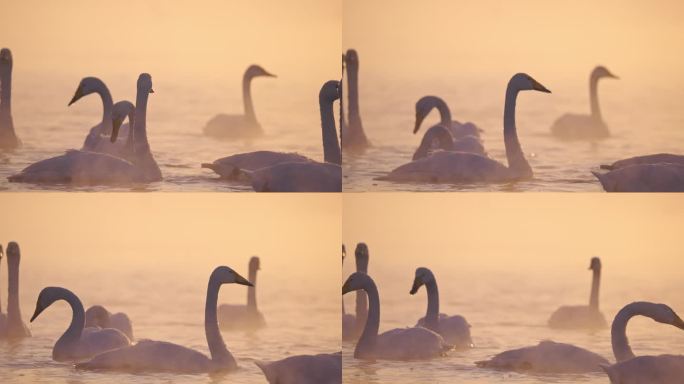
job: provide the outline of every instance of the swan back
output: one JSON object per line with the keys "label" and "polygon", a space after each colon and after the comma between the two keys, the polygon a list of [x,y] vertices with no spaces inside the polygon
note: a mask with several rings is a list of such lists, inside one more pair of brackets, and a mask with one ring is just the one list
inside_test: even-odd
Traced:
{"label": "swan back", "polygon": [[657,356],[641,356],[611,365],[603,365],[602,367],[608,376],[612,384],[629,384],[660,383],[664,384],[673,383],[679,383],[684,375],[684,356],[680,355],[659,355]]}
{"label": "swan back", "polygon": [[328,384],[341,383],[342,379],[342,360],[341,353],[334,353],[330,354],[306,355],[293,356],[280,360],[272,362],[266,362],[256,361],[255,363],[262,371],[268,382],[272,384],[315,384],[324,383]]}
{"label": "swan back", "polygon": [[412,159],[415,160],[428,156],[430,151],[435,147],[435,142],[437,142],[437,148],[444,150],[452,150],[454,147],[454,140],[449,130],[444,125],[437,125],[427,129],[419,146],[415,151]]}

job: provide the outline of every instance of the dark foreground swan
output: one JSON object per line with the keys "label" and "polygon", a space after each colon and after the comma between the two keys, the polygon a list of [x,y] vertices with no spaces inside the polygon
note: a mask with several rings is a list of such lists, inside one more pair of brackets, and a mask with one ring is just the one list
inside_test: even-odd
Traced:
{"label": "dark foreground swan", "polygon": [[591,172],[600,182],[603,188],[607,192],[684,192],[684,164],[668,163],[660,163],[656,164],[642,164],[630,165],[618,168],[605,173],[601,173],[593,171]]}
{"label": "dark foreground swan", "polygon": [[11,110],[11,89],[13,60],[11,51],[7,48],[0,49],[0,149],[9,150],[17,148],[21,146],[21,142],[15,132]]}
{"label": "dark foreground swan", "polygon": [[[368,314],[368,301],[366,292],[363,290],[357,290],[355,300],[355,315],[343,313],[342,332],[342,341],[353,341],[357,340],[363,330]],[[356,272],[364,273],[368,274],[369,254],[368,245],[362,242],[357,244],[355,251],[355,260]]]}

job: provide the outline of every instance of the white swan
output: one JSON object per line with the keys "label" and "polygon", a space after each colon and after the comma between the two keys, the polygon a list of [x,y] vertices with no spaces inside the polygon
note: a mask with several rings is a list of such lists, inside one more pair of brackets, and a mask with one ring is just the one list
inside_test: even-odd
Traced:
{"label": "white swan", "polygon": [[665,153],[659,153],[661,154],[656,154],[637,156],[620,160],[608,165],[604,164],[600,166],[601,169],[614,170],[633,165],[654,164],[662,164],[666,163],[671,164],[684,165],[684,155],[680,155]]}
{"label": "white swan", "polygon": [[424,135],[419,146],[414,153],[412,160],[416,160],[427,157],[439,150],[457,152],[465,152],[481,154],[486,156],[484,149],[477,138],[471,137],[455,141],[452,136],[451,132],[444,125],[435,125],[427,130]]}
{"label": "white swan", "polygon": [[377,180],[384,180],[406,182],[452,183],[475,182],[495,183],[529,179],[533,177],[533,172],[524,155],[517,136],[517,130],[515,122],[515,111],[516,99],[519,92],[525,90],[534,90],[549,93],[551,92],[527,74],[519,73],[510,78],[506,92],[504,114],[504,137],[508,167],[497,161],[482,155],[462,152],[438,152],[430,156],[399,166],[386,176],[381,177]]}
{"label": "white swan", "polygon": [[19,245],[15,242],[10,242],[7,247],[8,281],[8,296],[7,319],[5,327],[5,337],[8,339],[18,339],[31,336],[31,332],[25,324],[22,319],[19,302],[19,267],[21,258]]}
{"label": "white swan", "polygon": [[169,342],[150,340],[140,340],[137,344],[97,355],[89,361],[75,365],[77,369],[96,370],[108,370],[187,373],[199,373],[236,370],[237,366],[235,359],[226,347],[220,332],[217,317],[217,304],[219,289],[222,284],[238,284],[252,286],[250,282],[228,267],[220,266],[213,271],[209,279],[207,290],[205,310],[205,333],[210,352],[211,358],[193,349]]}
{"label": "white swan", "polygon": [[85,96],[96,93],[100,96],[103,107],[103,113],[101,122],[91,128],[85,139],[81,149],[85,151],[96,151],[101,142],[109,140],[112,133],[112,115],[113,101],[110,91],[102,80],[96,77],[85,77],[80,82],[72,98],[68,104],[70,106]]}
{"label": "white swan", "polygon": [[342,382],[342,359],[341,352],[335,353],[311,355],[298,355],[289,357],[278,361],[268,362],[256,361],[255,363],[262,371],[267,380],[271,384],[337,384]]}
{"label": "white swan", "polygon": [[251,93],[251,82],[253,78],[262,76],[269,77],[277,77],[257,65],[252,65],[248,67],[243,76],[242,87],[244,107],[244,114],[236,115],[219,114],[209,120],[204,128],[204,134],[208,136],[219,138],[248,138],[263,135],[263,131],[256,118]]}
{"label": "white swan", "polygon": [[604,190],[608,192],[684,192],[684,165],[665,163],[659,164],[641,164],[625,166],[602,174],[602,173],[591,171],[600,182]]}
{"label": "white swan", "polygon": [[[365,290],[357,290],[355,300],[355,315],[347,314],[343,315],[342,341],[356,341],[362,332],[366,322],[368,314],[368,298]],[[369,252],[367,244],[361,242],[357,244],[355,251],[355,258],[356,272],[368,274]]]}
{"label": "white swan", "polygon": [[599,79],[604,78],[610,78],[619,79],[606,68],[602,66],[598,66],[591,72],[590,79],[590,101],[591,111],[590,115],[576,114],[566,114],[557,119],[551,127],[551,132],[555,137],[565,140],[581,140],[602,139],[611,135],[602,117],[599,105],[597,91],[597,87]]}
{"label": "white swan", "polygon": [[[253,285],[248,288],[246,305],[222,304],[218,307],[218,320],[222,329],[240,329],[253,330],[265,327],[266,323],[263,314],[257,309],[256,292],[256,287]],[[248,280],[253,284],[256,284],[257,271],[260,270],[260,258],[255,256],[250,259],[248,268],[249,272]]]}
{"label": "white swan", "polygon": [[591,290],[589,305],[571,306],[563,306],[557,309],[551,316],[548,321],[548,325],[552,328],[572,329],[583,328],[597,329],[607,327],[607,323],[604,316],[599,309],[599,291],[602,265],[599,257],[592,257],[589,269],[593,271]]}
{"label": "white swan", "polygon": [[260,192],[340,192],[342,187],[341,154],[334,118],[333,104],[339,97],[339,81],[331,80],[323,85],[319,93],[319,99],[324,156],[324,162],[307,161],[303,162],[289,162],[281,163],[268,167],[261,168],[251,172],[247,171],[245,173],[251,181],[253,189]]}
{"label": "white swan", "polygon": [[611,329],[611,337],[612,347],[617,363],[612,365],[603,366],[612,384],[676,384],[681,383],[684,376],[684,355],[635,356],[630,347],[626,334],[626,327],[628,322],[632,317],[640,315],[649,317],[657,322],[669,324],[684,330],[684,322],[668,305],[646,302],[634,302],[622,308],[615,317]]}
{"label": "white swan", "polygon": [[[135,105],[129,101],[124,100],[113,104],[111,109],[112,129],[112,134],[109,136],[100,136],[96,139],[91,140],[93,143],[88,150],[93,152],[106,153],[130,161],[134,158],[134,129],[133,127],[135,119]],[[122,124],[127,117],[130,122]]]}
{"label": "white swan", "polygon": [[0,149],[14,149],[21,146],[21,141],[17,136],[14,127],[11,111],[11,88],[13,60],[11,52],[7,47],[0,50]]}
{"label": "white swan", "polygon": [[353,49],[349,49],[343,57],[346,66],[347,80],[348,102],[348,118],[343,126],[341,126],[341,141],[343,150],[353,152],[361,152],[371,145],[365,134],[360,114],[359,103],[359,93],[358,80],[359,64],[358,53]]}
{"label": "white swan", "polygon": [[313,160],[305,156],[296,153],[292,153],[269,151],[254,151],[256,152],[241,153],[221,158],[211,163],[202,163],[200,167],[210,169],[220,175],[221,179],[232,180],[239,179],[244,176],[243,171],[252,172],[262,168],[269,167],[282,163],[299,162],[308,162]]}
{"label": "white swan", "polygon": [[356,272],[348,277],[342,288],[342,294],[357,290],[363,290],[368,294],[369,304],[368,317],[362,333],[356,345],[354,353],[354,358],[373,360],[377,359],[394,360],[407,360],[428,359],[441,356],[451,348],[440,335],[426,328],[419,327],[390,330],[378,335],[380,316],[379,296],[377,288],[372,278],[367,274],[360,272]]}
{"label": "white swan", "polygon": [[429,269],[421,267],[416,269],[413,284],[409,294],[413,295],[416,294],[420,287],[425,285],[427,292],[428,303],[425,317],[419,319],[416,325],[427,328],[441,335],[446,342],[458,348],[469,348],[473,346],[470,331],[471,326],[464,317],[459,315],[449,316],[439,312],[439,295],[438,288],[435,277]]}
{"label": "white swan", "polygon": [[102,329],[84,329],[85,321],[85,313],[82,303],[76,295],[67,289],[59,287],[46,287],[40,293],[36,305],[35,311],[30,321],[32,322],[47,308],[56,301],[65,300],[72,308],[72,319],[69,326],[62,336],[58,339],[53,348],[52,355],[53,360],[62,362],[83,360],[103,352],[130,345],[130,340],[120,331],[112,328]]}
{"label": "white swan", "polygon": [[[463,123],[452,119],[450,110],[445,101],[441,98],[436,96],[429,95],[423,97],[417,101],[415,107],[416,115],[413,133],[417,133],[424,119],[432,110],[436,108],[440,115],[440,124],[448,128],[453,138],[456,140],[466,139],[479,139],[481,130],[471,122]],[[482,144],[476,140],[477,143]]]}
{"label": "white swan", "polygon": [[104,307],[100,305],[93,305],[86,310],[85,315],[85,327],[89,327],[112,328],[117,329],[126,335],[130,340],[134,340],[132,323],[128,315],[122,312],[115,313],[111,313]]}

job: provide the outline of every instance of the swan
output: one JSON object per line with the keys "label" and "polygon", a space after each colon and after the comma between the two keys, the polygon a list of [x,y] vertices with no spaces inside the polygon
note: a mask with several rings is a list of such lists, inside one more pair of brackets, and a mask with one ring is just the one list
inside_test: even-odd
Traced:
{"label": "swan", "polygon": [[255,191],[264,192],[340,192],[342,187],[341,154],[334,118],[333,104],[339,97],[339,81],[331,80],[323,85],[319,93],[319,99],[324,156],[324,162],[309,161],[299,162],[289,162],[281,163],[251,171],[243,172],[248,176]]}
{"label": "swan", "polygon": [[[96,143],[90,146],[89,151],[110,154],[117,157],[131,161],[134,157],[134,128],[132,128],[135,120],[135,105],[129,101],[125,100],[113,104],[111,111],[112,127],[112,132],[117,132],[113,142],[111,137],[99,136]],[[127,117],[130,122],[122,124]]]}
{"label": "swan", "polygon": [[[7,315],[3,313],[2,314],[2,310],[1,299],[0,301],[0,339],[4,338],[5,336],[6,329]],[[4,255],[4,251],[2,246],[0,243],[0,263]]]}
{"label": "swan", "polygon": [[529,179],[533,177],[533,172],[524,155],[518,139],[515,121],[515,111],[516,99],[519,92],[525,90],[533,90],[549,93],[550,91],[527,74],[519,73],[510,78],[506,92],[504,114],[504,137],[508,167],[497,161],[482,155],[471,153],[442,151],[400,166],[387,175],[377,179],[402,182],[427,182],[434,183],[447,182],[452,183],[475,182],[495,183]]}
{"label": "swan", "polygon": [[[484,148],[480,143],[478,139],[472,137],[455,141],[452,136],[451,132],[444,125],[435,125],[427,130],[424,135],[419,146],[414,153],[412,160],[416,160],[427,157],[437,149],[447,151],[476,153],[485,155]],[[475,146],[473,143],[477,143]]]}
{"label": "swan", "polygon": [[597,87],[599,79],[604,78],[608,78],[619,79],[606,68],[602,66],[598,66],[591,72],[590,79],[590,101],[591,111],[590,115],[578,114],[566,114],[557,119],[551,127],[551,133],[556,137],[563,140],[582,140],[601,139],[611,136],[608,128],[603,120],[600,109],[598,100]]}
{"label": "swan", "polygon": [[251,82],[254,77],[275,77],[277,76],[268,72],[260,66],[256,65],[252,65],[247,68],[244,74],[242,82],[242,87],[244,107],[244,114],[237,115],[219,114],[209,120],[204,128],[205,135],[217,138],[249,138],[263,135],[263,131],[256,118],[251,93]]}
{"label": "swan", "polygon": [[440,335],[426,328],[421,327],[407,328],[402,329],[398,328],[390,330],[378,335],[380,317],[379,296],[377,288],[372,278],[367,274],[360,272],[355,272],[348,277],[342,288],[342,294],[357,290],[363,290],[367,293],[369,301],[369,308],[368,317],[362,333],[356,345],[354,353],[354,358],[372,360],[378,359],[393,360],[407,360],[428,359],[441,356],[451,348]]}
{"label": "swan", "polygon": [[657,322],[671,325],[684,330],[684,322],[668,305],[645,302],[633,302],[622,308],[615,317],[611,329],[611,344],[617,362],[612,365],[606,365],[602,367],[613,384],[641,384],[645,383],[662,384],[670,384],[681,383],[684,373],[684,355],[635,356],[630,347],[626,334],[626,327],[628,322],[632,317],[640,315],[649,317]]}
{"label": "swan", "polygon": [[470,331],[471,326],[464,317],[459,315],[449,316],[439,313],[439,294],[436,280],[432,272],[427,268],[420,267],[416,269],[413,284],[409,294],[413,295],[416,294],[420,287],[424,285],[427,291],[428,301],[426,316],[418,320],[416,326],[424,327],[433,331],[441,335],[447,343],[459,348],[469,348],[473,346]]}
{"label": "swan", "polygon": [[8,296],[7,319],[5,327],[5,337],[8,339],[18,339],[27,337],[31,337],[31,332],[25,324],[22,319],[19,302],[19,266],[21,257],[18,243],[14,242],[10,242],[7,247],[8,281]]}
{"label": "swan", "polygon": [[654,164],[660,164],[667,163],[671,164],[684,165],[684,155],[671,154],[667,153],[659,153],[661,154],[656,154],[637,156],[620,160],[607,165],[605,164],[600,165],[600,169],[614,170],[633,165]]}
{"label": "swan", "polygon": [[207,290],[205,310],[205,333],[211,356],[211,358],[193,349],[169,342],[150,340],[140,340],[137,344],[100,354],[88,361],[76,365],[76,369],[95,370],[111,370],[157,372],[192,373],[201,373],[223,371],[232,371],[237,369],[237,364],[233,356],[227,349],[220,332],[217,317],[217,304],[219,289],[222,284],[237,284],[252,286],[252,284],[229,267],[219,266],[212,273],[209,279]]}
{"label": "swan", "polygon": [[7,48],[0,49],[0,149],[15,149],[21,146],[21,141],[17,136],[14,127],[11,111],[11,89],[13,61],[11,51]]}
{"label": "swan", "polygon": [[472,123],[461,123],[451,118],[451,113],[449,108],[444,100],[437,96],[429,95],[423,97],[416,102],[415,109],[415,119],[414,134],[418,132],[423,121],[430,112],[436,108],[440,115],[440,125],[447,127],[455,140],[466,139],[474,139],[476,143],[481,145],[479,140],[481,131],[477,126]]}
{"label": "swan", "polygon": [[[356,321],[356,316],[346,313],[344,299],[342,299],[342,341],[350,340],[355,327]],[[344,260],[346,257],[346,248],[344,244],[342,244],[342,265],[344,265]],[[362,292],[357,291],[357,295]]]}
{"label": "swan", "polygon": [[[356,341],[362,332],[368,315],[368,298],[366,292],[363,290],[356,290],[355,307],[355,315],[347,314],[346,326],[343,321],[342,338],[343,341]],[[369,252],[368,247],[366,243],[361,242],[356,245],[355,254],[356,272],[368,274]]]}
{"label": "swan", "polygon": [[104,307],[100,305],[93,305],[86,310],[85,315],[85,327],[89,327],[112,328],[117,329],[126,335],[129,340],[134,340],[133,333],[132,323],[128,315],[122,312],[116,313],[111,313]]}
{"label": "swan", "polygon": [[305,156],[295,153],[288,153],[262,150],[260,151],[236,154],[218,159],[211,163],[202,163],[200,167],[210,169],[220,175],[221,179],[232,180],[240,179],[244,175],[243,171],[252,172],[262,168],[269,167],[282,163],[301,162],[309,162],[313,160]]}
{"label": "swan", "polygon": [[279,361],[268,362],[256,361],[255,363],[262,371],[267,380],[271,384],[333,384],[342,383],[342,359],[341,352],[336,353],[309,355],[299,355],[288,357]]}
{"label": "swan", "polygon": [[604,190],[608,192],[684,192],[684,165],[665,163],[660,164],[643,164],[631,165],[616,169],[603,174],[598,172],[592,171],[592,173],[600,182]]}
{"label": "swan", "polygon": [[[266,323],[263,314],[257,308],[255,286],[249,286],[247,294],[247,305],[221,304],[218,308],[218,318],[221,329],[246,329],[253,330],[265,327]],[[260,270],[260,258],[255,256],[249,260],[249,274],[248,279],[252,284],[256,284],[257,271]]]}
{"label": "swan", "polygon": [[346,66],[348,97],[348,120],[345,125],[341,126],[341,135],[342,148],[346,151],[357,152],[361,152],[371,145],[364,132],[359,109],[359,99],[358,80],[359,62],[357,50],[349,49],[343,57]]}
{"label": "swan", "polygon": [[563,306],[559,308],[553,313],[548,321],[548,325],[552,328],[570,329],[571,328],[588,328],[592,329],[607,328],[607,323],[604,316],[599,309],[599,291],[602,265],[599,257],[592,257],[589,268],[593,273],[589,306]]}
{"label": "swan", "polygon": [[72,98],[68,104],[70,106],[82,98],[91,94],[95,93],[99,95],[101,99],[103,107],[103,113],[101,122],[91,128],[83,143],[82,150],[87,151],[96,151],[101,142],[108,140],[112,133],[113,128],[112,121],[113,100],[110,92],[108,88],[102,80],[96,77],[84,77],[80,82]]}
{"label": "swan", "polygon": [[83,360],[103,352],[130,345],[130,340],[121,331],[110,328],[102,329],[84,328],[85,322],[85,314],[83,306],[79,298],[70,290],[60,287],[45,287],[40,293],[36,305],[35,311],[29,322],[33,322],[45,309],[58,300],[65,300],[72,308],[72,319],[69,326],[62,336],[58,339],[53,348],[52,355],[53,360],[62,362]]}

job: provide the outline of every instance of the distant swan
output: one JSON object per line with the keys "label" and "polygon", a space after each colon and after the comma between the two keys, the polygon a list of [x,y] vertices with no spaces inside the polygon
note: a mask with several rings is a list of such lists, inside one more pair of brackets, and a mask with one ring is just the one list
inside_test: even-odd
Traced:
{"label": "distant swan", "polygon": [[126,335],[130,340],[134,340],[133,333],[132,323],[129,317],[124,312],[114,313],[110,313],[107,309],[100,305],[93,305],[86,310],[85,315],[85,327],[89,327],[112,328],[117,329]]}
{"label": "distant swan", "polygon": [[253,284],[256,284],[257,272],[260,268],[260,258],[255,256],[249,260],[249,274],[248,279],[253,285],[248,287],[247,298],[247,305],[222,304],[218,308],[218,318],[221,329],[242,329],[253,330],[265,327],[266,323],[263,314],[257,309],[256,294],[256,288]]}
{"label": "distant swan", "polygon": [[584,328],[589,328],[594,329],[607,327],[607,323],[604,316],[599,309],[599,291],[602,265],[599,257],[592,257],[589,269],[593,271],[590,300],[588,306],[563,306],[556,310],[551,316],[548,323],[551,328],[571,329]]}
{"label": "distant swan", "polygon": [[598,80],[602,78],[610,78],[619,79],[606,68],[602,66],[597,66],[592,72],[590,76],[590,95],[591,115],[573,114],[567,114],[562,116],[554,122],[551,128],[552,134],[559,139],[568,140],[579,140],[602,139],[610,136],[610,133],[602,117],[599,105],[597,91]]}
{"label": "distant swan", "polygon": [[77,369],[96,370],[114,370],[142,372],[203,373],[207,372],[230,371],[237,369],[237,364],[233,356],[227,349],[220,332],[217,317],[217,304],[219,289],[222,284],[230,284],[234,283],[249,286],[253,286],[250,282],[229,268],[221,265],[215,269],[210,276],[207,290],[205,312],[205,333],[211,356],[210,358],[195,350],[180,345],[162,341],[146,340],[140,340],[137,344],[98,355],[89,361],[75,365]]}
{"label": "distant swan", "polygon": [[428,359],[442,356],[451,348],[440,335],[424,327],[404,328],[398,328],[390,330],[378,335],[380,316],[379,294],[373,279],[367,274],[360,272],[356,272],[348,277],[342,288],[342,294],[357,290],[364,290],[368,294],[369,302],[369,308],[368,317],[363,331],[356,345],[354,353],[354,358],[373,360],[377,359],[392,360],[407,360]]}
{"label": "distant swan", "polygon": [[346,69],[347,77],[348,105],[348,118],[345,124],[341,126],[341,135],[342,148],[346,151],[357,152],[361,152],[371,145],[365,134],[361,120],[359,104],[359,61],[357,52],[353,49],[349,49],[343,57]]}
{"label": "distant swan", "polygon": [[684,165],[667,163],[659,164],[640,164],[621,167],[606,173],[591,172],[600,182],[604,190],[608,192],[684,192]]}
{"label": "distant swan", "polygon": [[86,359],[103,352],[108,351],[130,345],[130,340],[120,331],[112,328],[102,329],[84,329],[85,321],[85,313],[82,303],[76,295],[67,289],[59,287],[46,287],[40,293],[36,305],[35,311],[30,321],[32,322],[47,308],[56,301],[65,300],[72,308],[72,319],[69,326],[62,336],[58,339],[53,348],[52,355],[53,360],[61,362],[68,362]]}
{"label": "distant swan", "polygon": [[440,115],[440,124],[448,128],[452,136],[455,140],[468,139],[480,139],[480,129],[472,123],[462,123],[452,119],[450,109],[444,100],[440,97],[428,95],[419,99],[415,106],[416,114],[416,118],[413,133],[417,133],[424,119],[432,110],[436,108]]}
{"label": "distant swan", "polygon": [[309,161],[299,162],[289,162],[279,163],[269,167],[261,168],[251,172],[245,172],[248,176],[255,191],[262,192],[340,192],[342,188],[341,153],[335,125],[333,102],[339,98],[339,81],[331,80],[324,84],[319,93],[319,100],[324,156],[324,162]]}
{"label": "distant swan", "polygon": [[[365,325],[368,314],[368,299],[365,290],[357,290],[355,301],[355,315],[347,314],[343,316],[342,341],[356,341],[361,334]],[[369,261],[369,251],[366,243],[361,242],[357,244],[355,251],[355,258],[356,272],[367,274]]]}
{"label": "distant swan", "polygon": [[281,360],[270,362],[266,362],[256,361],[255,363],[262,371],[267,380],[271,384],[336,384],[342,382],[342,359],[341,352],[336,353],[311,355],[299,355],[291,356]]}
{"label": "distant swan", "polygon": [[211,137],[220,138],[248,138],[263,135],[263,131],[256,118],[251,93],[251,82],[253,78],[262,76],[269,77],[277,77],[257,65],[252,65],[248,67],[243,76],[242,87],[244,107],[244,114],[238,115],[219,114],[214,117],[208,122],[204,128],[204,134]]}
{"label": "distant swan", "polygon": [[496,183],[529,179],[533,177],[533,172],[524,155],[517,136],[517,130],[515,122],[515,106],[518,93],[524,90],[535,90],[548,93],[551,92],[527,74],[519,73],[511,78],[507,86],[504,113],[504,139],[508,163],[508,167],[497,161],[482,155],[462,152],[438,152],[432,155],[400,166],[387,175],[377,179],[404,182],[457,183],[477,182]]}
{"label": "distant swan", "polygon": [[13,61],[11,51],[7,48],[0,49],[0,149],[14,149],[21,146],[21,141],[17,136],[14,127],[11,111],[11,89]]}
{"label": "distant swan", "polygon": [[416,160],[424,158],[435,153],[435,150],[476,153],[486,155],[484,151],[484,147],[480,144],[479,140],[471,136],[457,141],[454,140],[450,131],[444,125],[435,125],[427,130],[424,135],[419,146],[414,153],[412,160]]}
{"label": "distant swan", "polygon": [[420,287],[424,285],[426,286],[428,302],[426,316],[420,319],[416,325],[427,328],[441,335],[447,343],[459,348],[469,348],[473,346],[470,331],[470,325],[463,316],[458,315],[450,316],[439,312],[439,294],[436,280],[433,274],[428,268],[416,268],[414,281],[410,293],[412,295],[416,294]]}
{"label": "distant swan", "polygon": [[626,334],[626,327],[628,322],[632,317],[640,315],[649,317],[657,322],[669,324],[684,330],[684,322],[668,305],[646,302],[634,302],[621,309],[616,316],[611,327],[611,337],[612,347],[617,363],[612,365],[606,365],[602,367],[613,384],[639,384],[648,383],[671,384],[681,383],[684,373],[684,355],[635,356],[630,347]]}

